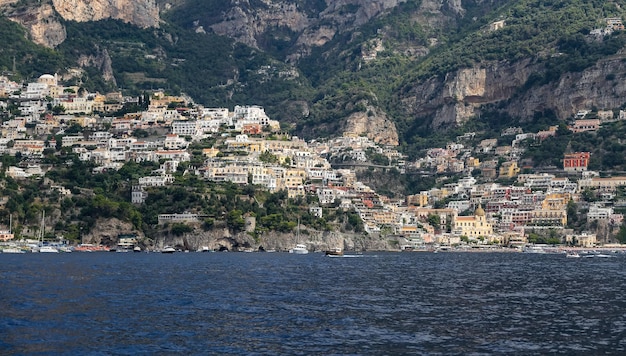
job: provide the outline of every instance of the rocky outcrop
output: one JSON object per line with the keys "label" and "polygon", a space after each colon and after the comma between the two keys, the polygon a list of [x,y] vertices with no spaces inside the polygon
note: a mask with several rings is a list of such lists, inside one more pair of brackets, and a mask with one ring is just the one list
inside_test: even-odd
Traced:
{"label": "rocky outcrop", "polygon": [[397,146],[399,143],[398,134],[395,125],[387,116],[384,112],[372,106],[367,106],[367,112],[357,112],[353,113],[348,117],[343,131],[358,136],[365,135],[371,140],[380,144]]}
{"label": "rocky outcrop", "polygon": [[112,61],[106,49],[104,49],[96,56],[89,56],[83,55],[79,57],[78,62],[79,67],[85,67],[89,66],[98,68],[101,72],[104,80],[111,83],[115,86],[117,85],[113,72],[112,65]]}
{"label": "rocky outcrop", "polygon": [[160,22],[158,6],[154,0],[78,0],[71,1],[65,0],[55,0],[41,1],[23,6],[19,6],[20,2],[8,0],[0,0],[0,9],[8,18],[21,24],[28,30],[31,38],[35,43],[49,47],[55,47],[66,39],[66,31],[59,19],[81,22],[94,21],[105,19],[117,19],[143,28],[158,27]]}
{"label": "rocky outcrop", "polygon": [[[197,251],[204,247],[217,251],[223,250],[232,251],[255,251],[264,250],[287,251],[295,246],[296,242],[294,234],[288,233],[265,233],[256,239],[245,233],[231,234],[227,229],[219,229],[207,231],[197,229],[191,233],[182,236],[162,235],[155,237],[151,248],[159,249],[165,246],[173,246],[182,250]],[[338,247],[351,251],[368,251],[395,250],[397,246],[393,239],[389,240],[376,236],[369,236],[358,234],[304,230],[300,236],[300,242],[306,245],[309,251],[314,252],[326,251]]]}
{"label": "rocky outcrop", "polygon": [[49,47],[55,47],[63,42],[66,38],[66,32],[54,10],[50,4],[44,4],[39,7],[22,9],[13,11],[8,15],[10,19],[23,25],[28,31],[33,42]]}
{"label": "rocky outcrop", "polygon": [[[198,224],[189,224],[195,229],[191,232],[177,237],[165,230],[152,232],[148,237],[142,231],[134,229],[132,224],[113,218],[109,219],[98,219],[90,231],[82,236],[82,243],[102,244],[112,247],[117,245],[119,235],[136,234],[139,244],[142,248],[159,250],[165,246],[171,246],[182,250],[197,251],[204,247],[217,251],[219,250],[238,251],[251,250],[255,251],[266,250],[287,251],[296,245],[294,233],[267,232],[256,238],[245,232],[234,234],[226,228],[217,228],[205,230]],[[310,251],[325,251],[337,247],[353,251],[392,250],[397,249],[397,244],[394,239],[386,239],[376,235],[369,235],[311,230],[303,228],[300,235],[300,243],[305,243]]]}
{"label": "rocky outcrop", "polygon": [[144,240],[144,235],[142,231],[134,229],[132,224],[113,218],[109,219],[98,219],[93,227],[91,227],[90,231],[82,236],[82,243],[103,244],[103,245],[114,246],[118,243],[118,235],[136,234],[140,241]]}
{"label": "rocky outcrop", "polygon": [[[223,21],[210,26],[213,31],[219,34],[229,36],[237,41],[248,45],[252,47],[259,48],[257,38],[263,33],[270,29],[283,28],[288,28],[290,31],[299,32],[305,29],[309,24],[309,20],[306,15],[298,10],[296,4],[286,4],[281,1],[273,1],[265,0],[263,6],[258,8],[253,8],[248,0],[231,1],[232,6],[229,11],[223,14]],[[285,40],[291,40],[288,38],[282,38]]]}
{"label": "rocky outcrop", "polygon": [[159,23],[159,11],[155,0],[56,0],[52,0],[53,6],[60,16],[66,20],[81,22],[92,21],[96,21],[104,19],[117,19],[143,28],[154,27],[158,27]]}
{"label": "rocky outcrop", "polygon": [[[261,5],[252,6],[250,0],[231,0],[231,8],[223,14],[221,21],[209,25],[214,32],[227,36],[253,47],[260,48],[259,38],[278,29],[282,40],[294,43],[289,59],[296,59],[304,55],[308,55],[312,47],[319,47],[331,40],[339,32],[355,28],[366,23],[373,18],[405,1],[406,0],[342,0],[327,2],[326,9],[319,13],[304,13],[298,5],[276,0],[263,0]],[[286,35],[283,29],[287,29],[292,34]]]}
{"label": "rocky outcrop", "polygon": [[529,61],[521,61],[513,64],[506,62],[495,62],[475,67],[462,69],[451,73],[442,78],[438,77],[431,78],[413,87],[408,95],[403,98],[404,106],[410,116],[417,118],[431,117],[433,129],[456,124],[460,124],[477,114],[481,105],[507,100],[523,86],[530,74],[538,68]]}
{"label": "rocky outcrop", "polygon": [[588,110],[595,108],[602,110],[607,110],[619,108],[626,102],[626,83],[622,80],[626,75],[626,54],[621,54],[601,60],[595,65],[583,71],[574,73],[567,73],[561,76],[560,80],[546,85],[534,87],[518,97],[513,99],[506,108],[509,114],[522,118],[531,118],[535,112],[542,112],[546,110],[553,110],[559,118],[564,119],[571,117],[580,110]]}
{"label": "rocky outcrop", "polygon": [[621,107],[625,103],[626,93],[626,83],[618,79],[626,76],[626,55],[617,55],[603,60],[584,71],[564,74],[559,80],[545,85],[523,88],[531,73],[541,74],[542,67],[528,59],[516,63],[500,62],[458,70],[442,78],[432,78],[414,86],[409,95],[402,98],[407,114],[415,118],[427,118],[432,120],[432,128],[438,128],[463,123],[480,113],[481,108],[486,104],[502,102],[504,111],[511,116],[523,120],[534,117],[535,112],[554,111],[559,118],[566,119],[580,110],[595,108],[607,110]]}

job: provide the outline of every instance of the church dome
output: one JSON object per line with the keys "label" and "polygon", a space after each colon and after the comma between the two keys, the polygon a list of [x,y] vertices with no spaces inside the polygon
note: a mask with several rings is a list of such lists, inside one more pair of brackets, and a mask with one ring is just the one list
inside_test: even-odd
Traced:
{"label": "church dome", "polygon": [[46,84],[51,85],[56,85],[57,80],[56,77],[50,74],[42,74],[38,79],[38,83]]}
{"label": "church dome", "polygon": [[478,207],[475,211],[475,216],[485,216],[485,212],[482,207],[480,203]]}

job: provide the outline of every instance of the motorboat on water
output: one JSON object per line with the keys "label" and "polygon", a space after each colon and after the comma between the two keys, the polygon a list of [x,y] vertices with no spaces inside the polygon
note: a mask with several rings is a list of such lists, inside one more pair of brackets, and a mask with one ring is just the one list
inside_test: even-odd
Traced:
{"label": "motorboat on water", "polygon": [[571,251],[566,253],[566,258],[579,258],[581,257],[578,253],[574,251]]}
{"label": "motorboat on water", "polygon": [[342,249],[337,247],[333,249],[325,251],[325,255],[328,256],[343,256],[344,254],[343,250]]}
{"label": "motorboat on water", "polygon": [[142,252],[141,248],[139,246],[135,246],[133,249],[133,252]]}
{"label": "motorboat on water", "polygon": [[537,246],[534,245],[530,246],[526,246],[523,250],[524,253],[535,253],[542,254],[546,253],[546,250],[541,246]]}
{"label": "motorboat on water", "polygon": [[289,253],[298,254],[308,254],[309,252],[305,244],[296,244],[296,246],[290,250],[289,249]]}

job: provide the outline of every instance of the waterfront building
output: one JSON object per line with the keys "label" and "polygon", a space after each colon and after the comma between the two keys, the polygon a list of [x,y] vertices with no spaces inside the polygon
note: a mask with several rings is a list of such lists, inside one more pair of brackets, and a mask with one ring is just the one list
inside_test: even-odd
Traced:
{"label": "waterfront building", "polygon": [[474,216],[456,216],[454,220],[454,230],[455,234],[465,236],[472,238],[476,238],[483,235],[485,237],[493,234],[493,227],[491,223],[487,221],[485,212],[480,204],[473,215]]}

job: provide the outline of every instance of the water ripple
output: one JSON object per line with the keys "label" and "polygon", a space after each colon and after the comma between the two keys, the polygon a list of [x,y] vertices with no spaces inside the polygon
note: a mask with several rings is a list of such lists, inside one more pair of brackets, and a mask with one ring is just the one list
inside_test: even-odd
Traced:
{"label": "water ripple", "polygon": [[626,352],[626,320],[623,290],[626,280],[626,258],[571,260],[561,255],[417,253],[377,253],[374,258],[332,259],[316,254],[301,256],[277,253],[255,254],[218,253],[212,254],[76,254],[67,255],[0,255],[0,297],[8,303],[0,311],[0,354],[122,355],[151,354],[301,355],[305,354],[344,355],[381,354],[532,354],[545,353],[568,354],[622,354]]}

